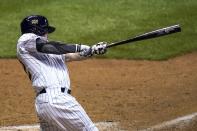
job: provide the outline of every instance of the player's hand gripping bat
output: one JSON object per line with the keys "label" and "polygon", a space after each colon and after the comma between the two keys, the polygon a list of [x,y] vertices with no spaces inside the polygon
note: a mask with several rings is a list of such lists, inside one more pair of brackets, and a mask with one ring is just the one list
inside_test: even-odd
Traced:
{"label": "player's hand gripping bat", "polygon": [[156,30],[142,34],[135,37],[120,41],[112,43],[107,45],[107,48],[110,48],[115,46],[124,44],[133,42],[138,41],[144,40],[148,39],[155,38],[162,36],[171,34],[179,32],[181,32],[181,27],[178,25],[175,25],[167,27],[160,29]]}

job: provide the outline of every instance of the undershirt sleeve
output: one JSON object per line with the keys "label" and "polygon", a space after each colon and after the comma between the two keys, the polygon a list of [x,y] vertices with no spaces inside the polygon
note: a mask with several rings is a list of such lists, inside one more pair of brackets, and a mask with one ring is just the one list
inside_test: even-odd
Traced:
{"label": "undershirt sleeve", "polygon": [[50,54],[59,54],[59,55],[68,53],[72,53],[79,52],[80,50],[80,45],[76,44],[66,44],[61,42],[53,41],[45,41],[39,38],[37,38],[36,41],[36,48],[38,52]]}

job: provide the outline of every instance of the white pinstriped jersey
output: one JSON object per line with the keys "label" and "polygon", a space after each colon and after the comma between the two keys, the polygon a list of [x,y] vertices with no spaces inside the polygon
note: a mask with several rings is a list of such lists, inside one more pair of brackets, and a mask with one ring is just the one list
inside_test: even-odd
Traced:
{"label": "white pinstriped jersey", "polygon": [[45,37],[38,36],[32,33],[26,33],[28,34],[24,34],[19,38],[17,46],[17,56],[20,61],[24,66],[26,71],[29,75],[32,82],[32,84],[35,89],[37,93],[46,87],[64,87],[68,89],[70,89],[70,80],[69,78],[67,66],[65,64],[65,56],[63,55],[47,54],[38,52],[36,49],[36,40],[37,38],[46,39]]}
{"label": "white pinstriped jersey", "polygon": [[[84,110],[74,97],[70,95],[66,92],[61,92],[61,87],[65,88],[70,89],[70,81],[67,67],[65,64],[65,55],[58,55],[41,53],[37,51],[36,46],[36,38],[46,39],[31,33],[28,33],[21,36],[18,41],[17,48],[17,56],[20,61],[24,66],[26,70],[30,77],[33,86],[37,94],[35,105],[38,116],[40,120],[40,126],[42,130],[47,131],[98,131],[97,127],[94,124],[90,119]],[[47,93],[38,94],[44,87]]]}

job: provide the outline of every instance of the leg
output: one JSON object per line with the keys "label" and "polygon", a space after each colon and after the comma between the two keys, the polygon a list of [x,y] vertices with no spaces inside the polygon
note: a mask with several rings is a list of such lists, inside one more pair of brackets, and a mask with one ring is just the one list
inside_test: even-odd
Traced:
{"label": "leg", "polygon": [[38,114],[41,120],[45,122],[43,123],[41,123],[41,127],[45,130],[47,129],[51,129],[54,130],[54,125],[57,129],[58,128],[63,131],[74,131],[72,130],[79,131],[98,131],[98,130],[88,116],[84,110],[81,106],[75,99],[75,98],[70,95],[66,94],[63,94],[59,95],[51,102],[40,104],[37,106],[37,110],[39,110],[39,112]]}
{"label": "leg", "polygon": [[[43,119],[41,118],[39,118],[40,122],[40,131],[63,131],[57,127],[54,123],[49,123]],[[67,131],[66,129],[65,131]]]}

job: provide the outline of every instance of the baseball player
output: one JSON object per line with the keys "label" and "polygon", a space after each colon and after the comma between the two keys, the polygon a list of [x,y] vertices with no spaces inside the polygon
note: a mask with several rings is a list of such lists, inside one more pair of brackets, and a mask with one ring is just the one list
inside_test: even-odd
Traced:
{"label": "baseball player", "polygon": [[61,42],[53,41],[48,41],[48,34],[54,32],[55,28],[49,25],[47,18],[43,16],[39,15],[31,15],[23,19],[21,23],[21,32],[22,34],[18,41],[17,46],[17,56],[19,60],[23,66],[31,81],[34,89],[36,93],[35,108],[40,121],[40,126],[41,130],[46,131],[98,131],[97,127],[95,126],[81,106],[71,94],[70,81],[67,67],[65,63],[72,61],[84,60],[96,54],[98,55],[106,53],[106,42],[100,42],[90,47],[91,46],[80,44],[66,44]]}

